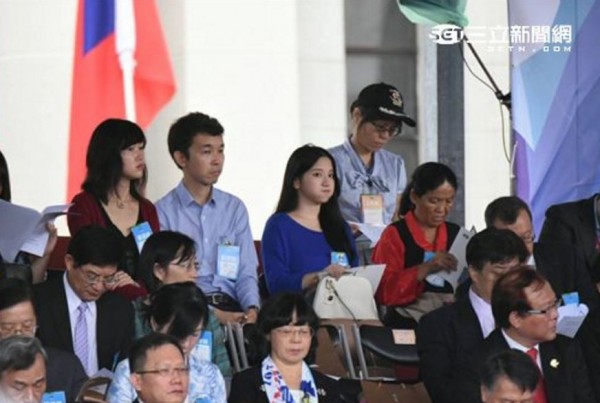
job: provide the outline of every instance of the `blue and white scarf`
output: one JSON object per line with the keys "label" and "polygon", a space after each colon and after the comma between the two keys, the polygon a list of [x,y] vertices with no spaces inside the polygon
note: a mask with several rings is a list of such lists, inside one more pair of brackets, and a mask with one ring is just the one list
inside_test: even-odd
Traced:
{"label": "blue and white scarf", "polygon": [[302,378],[300,386],[302,397],[299,402],[295,401],[290,390],[270,356],[267,356],[262,363],[262,377],[263,383],[268,399],[269,403],[318,403],[317,389],[311,372],[307,364],[302,361]]}

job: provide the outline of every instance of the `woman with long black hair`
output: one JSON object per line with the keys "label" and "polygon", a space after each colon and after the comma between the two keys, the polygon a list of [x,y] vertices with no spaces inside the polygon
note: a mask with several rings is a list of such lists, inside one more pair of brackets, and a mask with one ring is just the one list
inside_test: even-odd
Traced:
{"label": "woman with long black hair", "polygon": [[276,210],[266,224],[262,239],[262,251],[267,287],[272,294],[281,291],[298,291],[311,289],[317,284],[321,275],[326,274],[339,278],[344,272],[346,267],[358,265],[358,261],[353,237],[349,227],[342,218],[337,201],[339,194],[339,185],[333,157],[325,149],[310,145],[305,145],[294,151],[288,160],[280,197]]}
{"label": "woman with long black hair", "polygon": [[106,228],[118,235],[126,252],[123,260],[119,263],[116,288],[129,299],[134,299],[147,293],[144,287],[132,280],[139,256],[139,251],[133,231],[134,227],[142,228],[145,222],[152,233],[160,230],[157,212],[153,204],[143,196],[147,177],[145,154],[146,138],[141,128],[135,123],[121,119],[107,119],[99,124],[94,130],[88,148],[86,158],[87,174],[82,186],[82,192],[74,197],[67,217],[69,229],[72,236],[83,227],[89,225],[98,225]]}

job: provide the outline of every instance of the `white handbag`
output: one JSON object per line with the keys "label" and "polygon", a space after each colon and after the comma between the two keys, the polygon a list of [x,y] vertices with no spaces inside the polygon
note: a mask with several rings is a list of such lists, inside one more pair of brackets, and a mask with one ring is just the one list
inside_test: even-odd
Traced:
{"label": "white handbag", "polygon": [[365,320],[378,320],[379,318],[375,302],[373,296],[374,292],[371,283],[366,278],[348,275],[344,275],[337,280],[328,276],[320,280],[316,290],[313,305],[314,310],[321,319],[342,319]]}

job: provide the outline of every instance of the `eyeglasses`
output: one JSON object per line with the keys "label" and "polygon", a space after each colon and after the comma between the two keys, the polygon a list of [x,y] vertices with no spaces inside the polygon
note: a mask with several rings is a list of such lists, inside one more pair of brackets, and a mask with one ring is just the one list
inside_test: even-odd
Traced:
{"label": "eyeglasses", "polygon": [[401,132],[401,126],[397,125],[388,126],[372,121],[373,122],[369,122],[374,126],[376,130],[380,135],[385,133],[386,131],[392,137],[394,137],[398,136]]}
{"label": "eyeglasses", "polygon": [[168,264],[173,265],[184,269],[188,272],[193,272],[198,271],[200,266],[198,261],[194,260],[189,260],[191,261],[177,263],[173,262],[172,262]]}
{"label": "eyeglasses", "polygon": [[525,311],[525,313],[532,315],[544,315],[548,316],[553,313],[557,311],[558,309],[562,304],[562,299],[558,298],[553,304],[545,308],[541,309],[533,309]]}
{"label": "eyeglasses", "polygon": [[29,320],[19,323],[0,323],[0,333],[6,336],[19,335],[25,334],[28,335],[33,335],[37,330],[38,326],[34,320]]}
{"label": "eyeglasses", "polygon": [[189,372],[189,367],[185,367],[163,368],[153,370],[149,370],[137,371],[134,373],[141,374],[155,374],[161,377],[172,377],[173,375],[182,376]]}
{"label": "eyeglasses", "polygon": [[87,272],[81,269],[82,274],[85,282],[90,285],[94,285],[100,282],[102,282],[105,286],[109,286],[114,285],[117,281],[116,274],[111,275],[106,277]]}
{"label": "eyeglasses", "polygon": [[297,335],[302,338],[307,338],[312,337],[313,333],[313,329],[307,326],[296,327],[294,326],[284,326],[275,329],[276,332],[285,338],[290,338],[294,335],[298,334]]}

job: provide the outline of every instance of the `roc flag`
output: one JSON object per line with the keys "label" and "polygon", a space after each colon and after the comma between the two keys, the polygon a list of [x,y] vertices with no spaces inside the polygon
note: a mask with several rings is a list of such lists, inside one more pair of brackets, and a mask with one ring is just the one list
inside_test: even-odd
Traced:
{"label": "roc flag", "polygon": [[[125,89],[130,81],[131,92],[129,103],[134,109],[135,120],[142,128],[146,128],[159,111],[169,100],[175,92],[175,83],[154,0],[79,0],[76,31],[70,125],[67,200],[71,199],[79,190],[85,175],[85,155],[92,131],[101,121],[109,117],[126,118],[125,103]],[[124,74],[117,49],[117,42],[125,42],[130,47],[132,72]]]}

